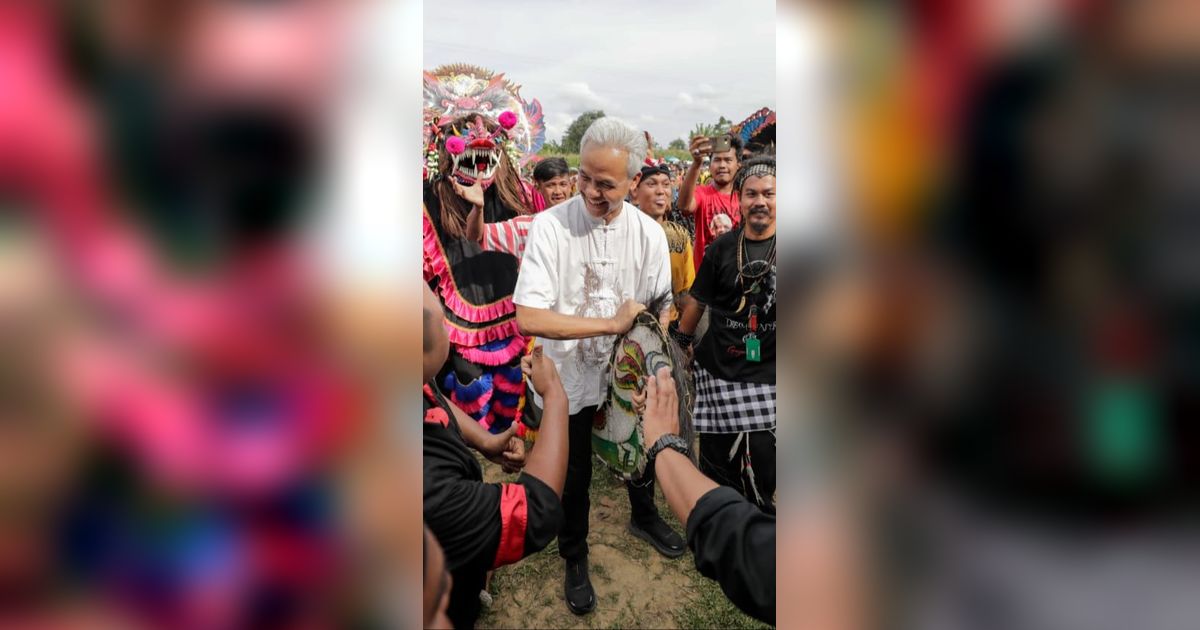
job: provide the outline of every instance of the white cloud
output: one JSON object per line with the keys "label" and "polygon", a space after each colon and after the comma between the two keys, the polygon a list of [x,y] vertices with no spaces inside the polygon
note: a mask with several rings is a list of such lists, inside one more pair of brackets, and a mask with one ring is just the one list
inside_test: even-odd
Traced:
{"label": "white cloud", "polygon": [[588,110],[603,109],[607,106],[611,106],[611,102],[597,95],[586,82],[575,81],[562,84],[559,89],[558,93],[567,112],[576,115]]}
{"label": "white cloud", "polygon": [[544,121],[546,129],[546,141],[559,141],[574,119],[571,115],[560,111],[549,114],[545,117]]}
{"label": "white cloud", "polygon": [[678,103],[674,111],[681,115],[687,116],[690,115],[717,116],[721,115],[722,109],[711,98],[703,96],[699,97],[695,96],[686,92],[682,92],[678,94]]}
{"label": "white cloud", "polygon": [[[573,119],[586,110],[597,109],[639,124],[662,142],[686,135],[698,122],[714,123],[720,115],[738,122],[763,106],[775,107],[775,24],[769,17],[775,13],[774,0],[716,0],[688,5],[677,1],[609,0],[602,7],[584,1],[508,0],[505,11],[498,13],[490,0],[456,0],[452,2],[424,4],[424,67],[456,62],[476,64],[498,72],[523,85],[522,95],[542,101],[548,138],[558,140]],[[462,38],[462,15],[489,14],[489,29],[472,33],[469,41]],[[621,18],[617,27],[611,19],[597,19],[597,11]],[[717,38],[726,43],[713,55],[712,41]]]}

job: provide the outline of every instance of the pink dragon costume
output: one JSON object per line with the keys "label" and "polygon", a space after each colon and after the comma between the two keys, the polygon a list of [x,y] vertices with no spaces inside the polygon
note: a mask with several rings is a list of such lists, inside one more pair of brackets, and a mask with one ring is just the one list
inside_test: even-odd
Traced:
{"label": "pink dragon costume", "polygon": [[465,186],[482,185],[484,222],[500,222],[536,211],[535,191],[518,177],[521,155],[533,155],[544,140],[539,103],[526,104],[502,76],[466,66],[452,66],[425,74],[426,121],[426,154],[423,225],[423,276],[445,306],[447,330],[451,344],[450,356],[436,381],[451,400],[493,433],[501,433],[520,418],[525,388],[519,362],[530,341],[518,331],[512,297],[520,261],[511,254],[484,250],[479,243],[466,237],[465,223],[472,206],[455,191],[454,182]]}

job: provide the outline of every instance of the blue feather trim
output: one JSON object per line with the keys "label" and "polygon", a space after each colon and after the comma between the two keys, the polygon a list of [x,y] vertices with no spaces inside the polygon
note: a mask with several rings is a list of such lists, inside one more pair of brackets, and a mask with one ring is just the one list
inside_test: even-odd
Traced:
{"label": "blue feather trim", "polygon": [[453,392],[458,400],[465,402],[471,402],[477,400],[492,389],[492,375],[487,373],[482,374],[477,380],[465,385],[459,384],[455,374],[452,372],[447,375],[445,386],[447,390]]}
{"label": "blue feather trim", "polygon": [[501,404],[507,407],[514,408],[518,406],[521,396],[518,394],[511,394],[503,392],[499,390],[495,390],[492,400],[497,401]]}

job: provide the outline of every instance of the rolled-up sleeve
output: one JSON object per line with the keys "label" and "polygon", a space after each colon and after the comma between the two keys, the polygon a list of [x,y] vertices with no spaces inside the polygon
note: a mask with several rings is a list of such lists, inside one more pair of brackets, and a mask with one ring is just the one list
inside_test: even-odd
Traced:
{"label": "rolled-up sleeve", "polygon": [[557,270],[557,255],[550,215],[542,214],[533,220],[529,230],[521,266],[513,296],[513,303],[522,306],[541,309],[550,309],[556,304]]}

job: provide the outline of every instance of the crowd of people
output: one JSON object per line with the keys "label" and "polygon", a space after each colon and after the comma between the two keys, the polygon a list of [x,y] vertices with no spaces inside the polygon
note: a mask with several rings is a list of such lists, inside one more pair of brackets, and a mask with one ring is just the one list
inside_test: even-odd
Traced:
{"label": "crowd of people", "polygon": [[[693,137],[690,163],[669,163],[653,158],[646,134],[612,118],[600,118],[584,133],[576,174],[561,157],[539,161],[528,184],[508,160],[504,147],[511,121],[502,114],[494,120],[477,115],[436,122],[437,173],[426,173],[425,211],[424,516],[426,524],[425,623],[431,627],[472,628],[479,615],[488,572],[542,550],[555,538],[564,563],[563,600],[572,613],[583,615],[600,606],[589,577],[588,545],[593,435],[606,401],[609,362],[615,340],[629,331],[640,314],[648,309],[688,362],[678,383],[667,368],[645,378],[633,400],[641,417],[646,466],[643,478],[627,482],[631,517],[627,530],[670,559],[691,551],[700,573],[718,581],[731,602],[760,621],[775,622],[775,330],[776,326],[775,161],[768,146],[745,147],[738,136]],[[512,482],[486,483],[474,452],[519,475]],[[685,528],[686,540],[663,520],[654,503],[655,485]],[[679,437],[694,419],[698,446]]]}

